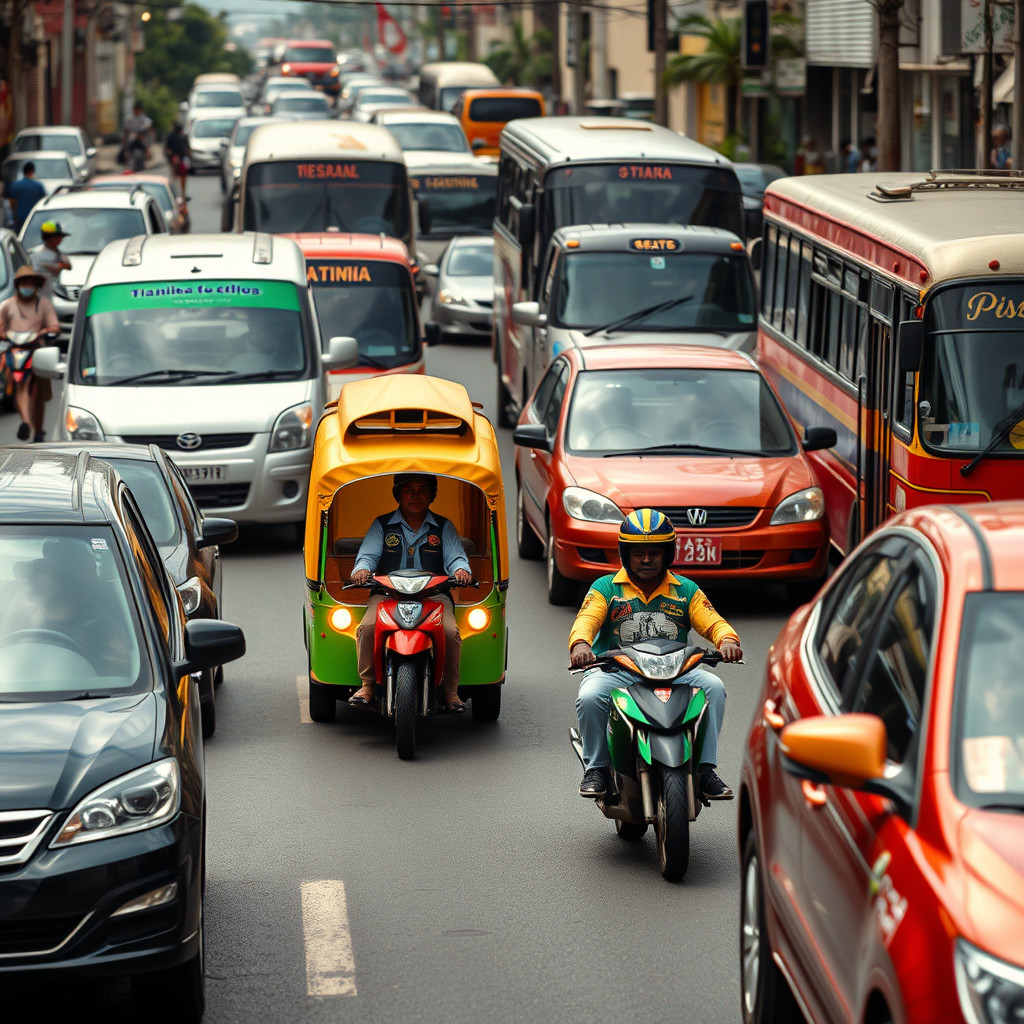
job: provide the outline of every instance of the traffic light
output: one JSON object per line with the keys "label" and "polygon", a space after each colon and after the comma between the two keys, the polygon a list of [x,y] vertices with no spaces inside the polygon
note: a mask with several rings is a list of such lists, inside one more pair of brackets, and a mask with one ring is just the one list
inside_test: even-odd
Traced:
{"label": "traffic light", "polygon": [[744,0],[742,28],[741,62],[744,69],[764,69],[768,67],[769,55],[770,15],[768,0]]}

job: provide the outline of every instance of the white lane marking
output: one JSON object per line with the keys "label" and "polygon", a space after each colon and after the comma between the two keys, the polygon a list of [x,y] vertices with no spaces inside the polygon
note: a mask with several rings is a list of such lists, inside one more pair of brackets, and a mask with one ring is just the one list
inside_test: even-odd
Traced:
{"label": "white lane marking", "polygon": [[299,702],[300,718],[300,722],[304,724],[312,724],[312,720],[309,712],[309,701],[308,692],[309,682],[308,677],[300,675],[296,677],[297,679],[297,687]]}
{"label": "white lane marking", "polygon": [[303,921],[306,961],[307,991],[309,996],[356,996],[355,966],[348,921],[344,883],[336,880],[304,881],[301,886]]}

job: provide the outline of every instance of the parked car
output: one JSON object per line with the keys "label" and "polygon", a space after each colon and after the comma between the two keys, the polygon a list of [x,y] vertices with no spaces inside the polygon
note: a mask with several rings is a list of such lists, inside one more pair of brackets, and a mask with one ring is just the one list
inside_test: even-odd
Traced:
{"label": "parked car", "polygon": [[392,133],[402,150],[422,156],[424,151],[473,155],[459,121],[450,113],[418,107],[399,107],[376,110],[372,114],[369,121],[384,126]]}
{"label": "parked car", "polygon": [[11,148],[11,153],[20,153],[24,151],[63,151],[70,157],[78,172],[78,179],[85,180],[95,173],[97,158],[97,149],[91,145],[80,127],[55,125],[53,126],[38,126],[24,129],[15,136]]}
{"label": "parked car", "polygon": [[[187,618],[221,619],[222,583],[219,546],[237,539],[238,527],[234,520],[204,516],[197,506],[181,474],[163,448],[178,450],[174,437],[162,435],[142,435],[125,444],[99,442],[86,446],[76,443],[54,443],[45,445],[47,450],[76,453],[83,451],[112,465],[129,487],[142,513],[173,583],[181,598]],[[199,680],[203,738],[212,737],[216,728],[216,707],[215,688],[223,679],[222,665],[204,671]]]}
{"label": "parked car", "polygon": [[60,187],[75,184],[81,179],[73,162],[67,154],[57,151],[24,151],[7,157],[0,166],[0,177],[6,194],[6,187],[22,176],[25,164],[32,162],[35,167],[34,177],[44,188],[48,194]]}
{"label": "parked car", "polygon": [[47,971],[130,975],[140,1018],[158,1006],[178,1022],[199,1022],[205,1005],[203,892],[205,881],[206,789],[197,674],[243,656],[246,642],[238,626],[212,620],[188,620],[133,494],[111,466],[88,455],[17,446],[0,450],[0,811],[4,839],[0,851],[0,913],[5,935],[0,975]]}
{"label": "parked car", "polygon": [[186,202],[180,194],[176,185],[163,175],[148,173],[137,173],[129,175],[121,174],[98,175],[90,181],[90,187],[104,189],[122,188],[126,185],[135,185],[154,198],[162,211],[170,234],[186,233],[191,225]]}
{"label": "parked car", "polygon": [[442,334],[460,335],[489,339],[491,334],[494,291],[493,262],[494,243],[492,238],[466,236],[453,238],[446,249],[439,265],[429,265],[424,268],[424,274],[437,277],[431,305],[431,320],[438,323]]}
{"label": "parked car", "polygon": [[137,185],[128,184],[119,188],[93,189],[87,184],[64,189],[46,197],[37,204],[21,229],[20,239],[27,250],[41,244],[41,224],[51,220],[58,222],[68,236],[60,245],[72,264],[70,270],[63,271],[60,282],[53,288],[53,301],[63,335],[69,335],[78,305],[78,297],[96,255],[109,242],[134,236],[168,233],[167,223],[156,200]]}
{"label": "parked car", "polygon": [[1024,577],[1024,502],[922,507],[898,515],[871,534],[844,562],[815,600],[795,613],[769,650],[767,669],[746,743],[739,792],[741,1006],[746,1023],[798,1019],[793,994],[814,1024],[859,1022],[992,1024],[1021,1018],[1024,994],[1024,689],[1020,684]]}
{"label": "parked car", "polygon": [[234,126],[238,119],[236,114],[213,111],[209,113],[199,113],[191,120],[187,133],[191,152],[193,173],[197,173],[204,170],[219,170]]}
{"label": "parked car", "polygon": [[618,529],[624,516],[637,508],[654,507],[670,517],[678,536],[675,565],[688,576],[704,580],[736,579],[746,584],[783,582],[800,598],[819,587],[827,569],[829,539],[822,492],[804,452],[837,443],[833,428],[808,428],[799,444],[781,403],[752,358],[743,353],[697,346],[635,344],[566,350],[553,361],[528,402],[516,427],[517,541],[521,558],[546,558],[548,598],[554,604],[574,604],[582,584],[619,569]]}
{"label": "parked car", "polygon": [[308,90],[308,94],[300,90],[278,92],[271,105],[270,113],[271,117],[284,117],[294,120],[320,120],[334,116],[332,108],[326,96],[322,93]]}

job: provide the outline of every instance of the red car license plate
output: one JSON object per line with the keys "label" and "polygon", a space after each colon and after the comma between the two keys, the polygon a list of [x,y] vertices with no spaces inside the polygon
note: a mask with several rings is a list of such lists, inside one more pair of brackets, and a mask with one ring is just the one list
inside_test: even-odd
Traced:
{"label": "red car license plate", "polygon": [[677,539],[676,564],[687,565],[720,565],[722,561],[722,547],[720,538],[696,536],[679,536]]}

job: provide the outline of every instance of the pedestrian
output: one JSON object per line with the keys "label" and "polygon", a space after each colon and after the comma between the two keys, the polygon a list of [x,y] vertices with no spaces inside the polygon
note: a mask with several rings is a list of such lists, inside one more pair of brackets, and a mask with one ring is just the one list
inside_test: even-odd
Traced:
{"label": "pedestrian", "polygon": [[1011,169],[1012,165],[1010,140],[1011,138],[1009,130],[1005,124],[996,124],[992,130],[992,147],[989,160],[990,166],[996,169]]}
{"label": "pedestrian", "polygon": [[802,155],[802,169],[801,174],[820,174],[825,173],[824,157],[814,137],[809,134],[802,138],[801,149],[798,158]]}
{"label": "pedestrian", "polygon": [[876,141],[874,137],[869,136],[862,140],[860,152],[861,159],[860,168],[860,172],[874,172],[877,168],[877,148]]}
{"label": "pedestrian", "polygon": [[847,139],[841,143],[840,151],[841,153],[841,164],[840,171],[843,173],[855,173],[859,171],[860,167],[860,152],[858,148],[853,146],[851,140]]}
{"label": "pedestrian", "polygon": [[59,222],[48,220],[41,225],[40,231],[42,239],[41,244],[31,249],[28,254],[33,268],[44,276],[44,286],[40,294],[52,300],[54,285],[59,283],[62,271],[71,269],[72,264],[66,255],[60,251],[60,244],[68,235]]}
{"label": "pedestrian", "polygon": [[22,171],[22,177],[7,185],[6,192],[7,197],[14,202],[14,223],[13,230],[18,233],[37,202],[46,195],[45,187],[35,179],[35,165],[33,161],[27,161],[24,165]]}
{"label": "pedestrian", "polygon": [[165,139],[164,151],[171,169],[171,177],[178,179],[182,197],[186,202],[189,198],[186,194],[186,180],[191,168],[191,152],[188,140],[179,121],[175,121]]}
{"label": "pedestrian", "polygon": [[152,121],[145,113],[141,103],[137,102],[133,106],[133,114],[125,120],[124,127],[123,147],[124,161],[131,171],[141,171],[146,165],[151,137]]}

